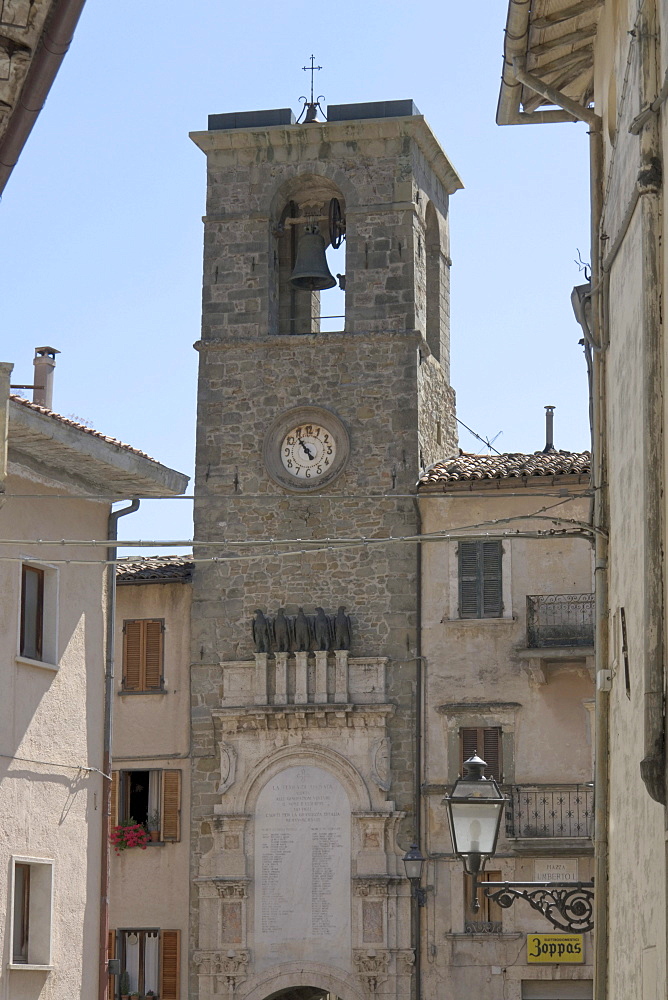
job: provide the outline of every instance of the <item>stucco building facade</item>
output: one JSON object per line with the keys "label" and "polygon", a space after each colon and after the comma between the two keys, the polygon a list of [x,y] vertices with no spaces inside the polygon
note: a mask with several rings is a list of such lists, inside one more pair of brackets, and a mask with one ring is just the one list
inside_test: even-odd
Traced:
{"label": "stucco building facade", "polygon": [[[1,634],[3,683],[0,811],[2,815],[0,901],[0,989],[4,996],[25,1000],[97,996],[100,979],[106,979],[105,874],[108,848],[105,764],[105,677],[108,661],[109,598],[106,550],[86,543],[92,539],[106,539],[113,521],[111,498],[181,492],[188,480],[135,449],[52,412],[49,397],[38,403],[10,394],[11,364],[1,364],[0,440]],[[37,349],[36,380],[50,383],[55,353],[50,347]]]}
{"label": "stucco building facade", "polygon": [[664,306],[666,282],[664,185],[666,141],[666,75],[668,7],[663,1],[522,5],[511,0],[498,117],[499,124],[585,120],[591,153],[589,185],[591,193],[591,281],[573,293],[577,317],[583,330],[590,367],[594,454],[597,620],[596,993],[598,997],[666,997],[666,821],[665,712],[666,673],[665,456],[665,339]]}

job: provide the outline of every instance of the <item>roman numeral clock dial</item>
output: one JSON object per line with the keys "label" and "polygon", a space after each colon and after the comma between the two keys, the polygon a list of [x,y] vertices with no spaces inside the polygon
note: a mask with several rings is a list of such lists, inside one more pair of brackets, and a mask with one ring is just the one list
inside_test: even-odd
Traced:
{"label": "roman numeral clock dial", "polygon": [[266,468],[272,478],[282,486],[295,491],[307,491],[321,488],[338,476],[343,469],[349,453],[349,438],[345,427],[337,415],[320,407],[300,407],[283,413],[272,425],[265,438],[263,453]]}

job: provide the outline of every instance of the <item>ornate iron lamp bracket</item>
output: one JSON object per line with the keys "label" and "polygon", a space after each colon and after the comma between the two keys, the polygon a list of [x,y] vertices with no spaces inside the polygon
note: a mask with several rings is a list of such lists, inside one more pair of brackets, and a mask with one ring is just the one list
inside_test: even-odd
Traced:
{"label": "ornate iron lamp bracket", "polygon": [[504,908],[509,908],[516,899],[524,899],[533,908],[538,911],[558,930],[574,933],[583,933],[592,930],[594,925],[593,907],[594,901],[594,881],[589,882],[490,882],[478,883],[473,889],[483,888],[485,896]]}

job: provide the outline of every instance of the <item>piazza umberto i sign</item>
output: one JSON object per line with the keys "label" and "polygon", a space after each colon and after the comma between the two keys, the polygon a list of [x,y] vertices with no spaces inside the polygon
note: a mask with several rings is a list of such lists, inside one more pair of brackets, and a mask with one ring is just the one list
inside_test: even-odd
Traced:
{"label": "piazza umberto i sign", "polygon": [[527,935],[527,963],[545,963],[549,964],[560,963],[580,964],[584,963],[584,936],[580,934],[531,934]]}

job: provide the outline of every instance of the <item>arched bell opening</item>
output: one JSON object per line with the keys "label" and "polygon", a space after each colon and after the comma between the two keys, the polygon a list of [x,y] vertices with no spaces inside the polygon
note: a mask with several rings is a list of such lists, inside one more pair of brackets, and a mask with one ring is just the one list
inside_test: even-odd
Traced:
{"label": "arched bell opening", "polygon": [[312,176],[297,179],[299,184],[286,201],[274,227],[274,234],[277,244],[275,252],[277,305],[276,314],[278,333],[286,335],[300,335],[345,329],[345,205],[341,192],[326,178]]}
{"label": "arched bell opening", "polygon": [[447,300],[442,278],[442,260],[443,254],[438,216],[433,204],[428,202],[425,214],[426,274],[426,339],[433,356],[438,360],[442,361],[442,331]]}

